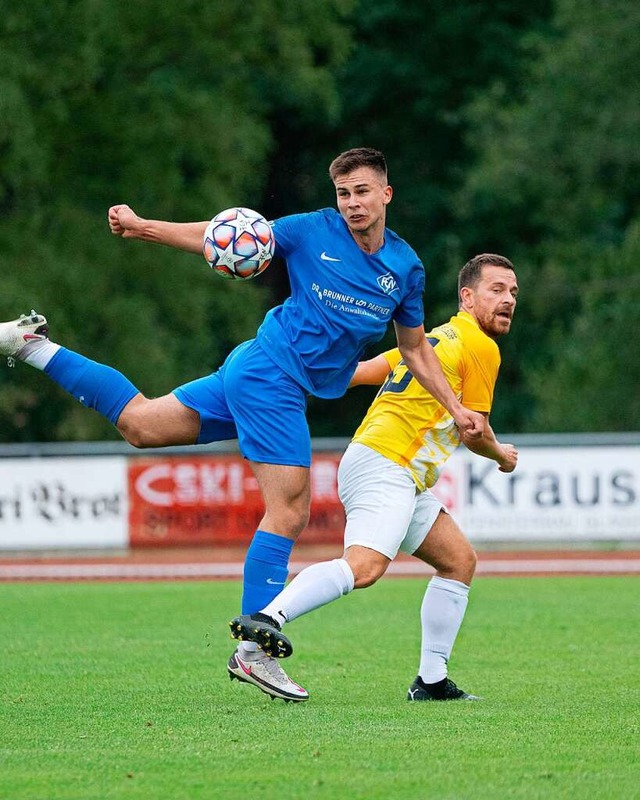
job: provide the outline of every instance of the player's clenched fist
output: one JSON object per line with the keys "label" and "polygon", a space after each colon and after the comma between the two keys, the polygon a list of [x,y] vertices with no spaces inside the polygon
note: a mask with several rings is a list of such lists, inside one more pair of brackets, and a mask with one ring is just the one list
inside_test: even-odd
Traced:
{"label": "player's clenched fist", "polygon": [[499,471],[509,473],[513,471],[516,467],[518,459],[518,452],[516,448],[513,444],[502,444],[502,455],[499,461]]}
{"label": "player's clenched fist", "polygon": [[111,232],[124,238],[134,236],[141,219],[127,204],[118,204],[109,208],[108,215],[108,222]]}

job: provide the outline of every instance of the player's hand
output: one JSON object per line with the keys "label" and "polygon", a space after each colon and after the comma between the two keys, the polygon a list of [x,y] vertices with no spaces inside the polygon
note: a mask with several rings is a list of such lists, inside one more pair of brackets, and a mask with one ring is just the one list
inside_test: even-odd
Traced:
{"label": "player's hand", "polygon": [[518,452],[513,444],[502,444],[503,455],[498,464],[499,471],[509,473],[513,471],[516,467],[518,459]]}
{"label": "player's hand", "polygon": [[111,207],[108,212],[108,223],[112,234],[121,236],[124,238],[136,237],[136,232],[142,220],[127,204],[119,204]]}
{"label": "player's hand", "polygon": [[464,438],[468,438],[471,440],[476,440],[482,438],[485,428],[485,417],[479,413],[463,407],[454,418],[456,424]]}

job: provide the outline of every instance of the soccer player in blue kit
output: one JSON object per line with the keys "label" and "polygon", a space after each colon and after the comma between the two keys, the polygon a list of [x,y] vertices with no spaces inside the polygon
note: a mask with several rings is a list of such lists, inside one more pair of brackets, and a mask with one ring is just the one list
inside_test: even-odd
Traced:
{"label": "soccer player in blue kit", "polygon": [[[246,554],[241,613],[250,615],[267,605],[286,583],[290,551],[309,519],[311,443],[305,414],[307,393],[322,398],[338,398],[345,393],[364,347],[382,339],[390,321],[394,323],[398,347],[411,373],[450,413],[458,427],[470,437],[483,435],[484,417],[463,407],[447,382],[438,361],[424,335],[423,314],[424,269],[416,253],[385,225],[386,208],[392,198],[384,155],[372,148],[356,148],[340,154],[328,169],[336,190],[338,210],[328,209],[280,218],[273,223],[277,254],[286,260],[292,296],[267,314],[254,339],[237,346],[216,372],[181,386],[161,398],[147,399],[123,374],[49,341],[46,319],[35,312],[0,326],[0,353],[39,368],[82,403],[109,418],[128,442],[137,447],[199,444],[237,438],[241,452],[250,463],[264,499],[265,513]],[[114,234],[201,253],[206,222],[180,223],[142,219],[127,205],[115,205],[109,211],[109,225]],[[306,700],[309,694],[286,675],[279,662],[248,642],[241,642],[227,664],[230,677],[256,685],[268,695],[294,701]]]}

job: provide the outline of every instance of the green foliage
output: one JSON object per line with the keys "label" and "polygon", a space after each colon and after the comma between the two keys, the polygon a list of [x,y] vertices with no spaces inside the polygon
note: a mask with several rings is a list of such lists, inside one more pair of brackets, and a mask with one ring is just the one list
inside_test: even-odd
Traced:
{"label": "green foliage", "polygon": [[483,154],[480,164],[468,183],[473,196],[486,192],[491,213],[500,213],[506,204],[511,215],[527,217],[532,230],[564,240],[586,232],[594,243],[620,240],[620,232],[638,200],[638,179],[640,175],[640,155],[634,141],[640,120],[639,104],[629,102],[640,90],[640,77],[635,67],[640,56],[640,9],[624,0],[589,2],[585,0],[559,0],[553,35],[537,40],[538,56],[531,71],[524,102],[514,105],[503,91],[501,107],[495,115],[496,87],[493,96],[484,99],[475,116]]}
{"label": "green foliage", "polygon": [[537,799],[632,798],[638,795],[638,637],[628,635],[637,620],[637,578],[478,579],[451,662],[451,675],[460,685],[485,697],[480,703],[408,704],[404,693],[415,675],[419,645],[419,607],[425,584],[424,579],[388,579],[294,622],[288,629],[297,650],[285,666],[311,693],[304,705],[271,701],[256,688],[227,680],[226,663],[232,648],[225,622],[235,611],[240,593],[238,582],[1,585],[0,635],[4,644],[0,723],[1,795],[12,800],[81,800],[125,798],[199,800],[260,792],[287,800],[348,798],[410,800],[426,797],[489,799],[512,797]]}
{"label": "green foliage", "polygon": [[344,1],[291,4],[283,0],[261,0],[241,7],[236,3],[114,4],[99,0],[72,3],[40,1],[7,9],[3,23],[1,74],[4,85],[2,119],[6,121],[0,144],[9,153],[3,173],[4,199],[10,209],[51,207],[63,199],[102,210],[120,194],[163,217],[179,213],[190,219],[257,195],[262,185],[272,140],[267,117],[286,86],[288,107],[298,112],[330,111],[335,108],[334,80],[329,69],[346,36],[337,24]]}
{"label": "green foliage", "polygon": [[[156,396],[167,393],[177,384],[212,371],[236,342],[253,335],[262,306],[256,289],[224,282],[192,257],[109,237],[104,219],[58,206],[57,215],[44,236],[13,226],[10,232],[0,227],[0,241],[6,237],[2,260],[11,266],[4,281],[2,305],[8,315],[34,307],[49,316],[51,338],[100,362],[108,363],[127,374],[145,395]],[[70,401],[60,389],[20,363],[14,371],[2,370],[0,381],[11,390],[3,395],[3,438],[8,441],[106,438],[118,435],[99,416]],[[237,314],[239,290],[246,313]],[[24,241],[32,242],[27,250]]]}
{"label": "green foliage", "polygon": [[470,139],[479,157],[459,198],[458,217],[471,242],[495,244],[514,258],[524,290],[511,337],[516,342],[520,362],[513,381],[530,400],[511,416],[514,429],[545,430],[612,430],[636,428],[637,356],[630,334],[635,316],[625,287],[637,280],[637,220],[640,213],[640,152],[636,145],[640,108],[634,100],[640,92],[640,77],[636,66],[640,57],[640,9],[624,0],[558,0],[552,30],[547,36],[532,37],[529,44],[536,54],[522,99],[513,103],[505,86],[499,83],[469,108]]}
{"label": "green foliage", "polygon": [[[291,3],[286,0],[260,0],[250,3],[123,3],[38,0],[4,8],[0,42],[0,275],[2,279],[1,319],[9,319],[33,307],[49,317],[52,339],[124,371],[146,395],[164,394],[180,382],[211,372],[235,344],[254,335],[268,301],[266,283],[235,285],[213,278],[202,261],[158,248],[112,239],[105,221],[108,206],[127,201],[143,216],[181,220],[203,219],[232,204],[259,207],[273,141],[270,118],[276,105],[310,120],[337,112],[334,66],[347,49],[348,33],[340,22],[349,0]],[[56,388],[24,367],[15,373],[0,373],[0,436],[1,440],[100,438],[118,435],[102,419],[74,405]]]}
{"label": "green foliage", "polygon": [[[533,430],[565,431],[614,430],[624,431],[637,428],[640,411],[640,396],[636,388],[640,385],[640,362],[637,338],[638,308],[636,291],[640,286],[640,220],[629,226],[624,242],[601,249],[599,255],[590,266],[590,274],[586,281],[572,287],[574,298],[580,309],[572,318],[570,325],[555,325],[550,340],[552,358],[526,376],[537,404],[529,427]],[[571,266],[573,261],[568,257],[564,265]]]}
{"label": "green foliage", "polygon": [[[390,154],[390,176],[397,190],[391,217],[429,265],[447,249],[443,228],[450,221],[449,194],[457,184],[469,156],[463,138],[465,122],[464,108],[495,79],[499,79],[517,95],[525,61],[521,43],[523,34],[538,26],[546,14],[547,3],[531,4],[459,2],[409,0],[400,5],[392,0],[379,0],[372,9],[370,3],[362,3],[356,51],[344,68],[343,92],[350,145],[369,140]],[[439,268],[432,269],[437,286]],[[447,294],[452,294],[448,283]]]}
{"label": "green foliage", "polygon": [[[465,140],[465,106],[499,77],[516,95],[529,53],[522,48],[523,35],[542,24],[549,9],[547,1],[527,6],[503,2],[483,4],[467,0],[453,4],[440,0],[426,4],[421,0],[377,0],[373,2],[359,0],[350,19],[354,34],[353,53],[337,70],[342,112],[338,120],[305,133],[306,148],[293,147],[297,122],[286,119],[279,132],[288,139],[282,162],[283,171],[296,174],[294,189],[299,193],[302,205],[310,208],[326,201],[326,168],[331,157],[344,148],[366,144],[381,148],[388,156],[391,182],[396,192],[390,211],[390,224],[413,245],[431,269],[429,290],[440,298],[441,258],[452,247],[450,225],[450,192],[460,183],[469,155]],[[451,283],[447,279],[444,297],[451,298]]]}

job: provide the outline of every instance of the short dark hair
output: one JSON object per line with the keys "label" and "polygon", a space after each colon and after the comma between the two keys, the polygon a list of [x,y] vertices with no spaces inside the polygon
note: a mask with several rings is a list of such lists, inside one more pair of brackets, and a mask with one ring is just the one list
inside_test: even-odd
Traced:
{"label": "short dark hair", "polygon": [[497,254],[485,253],[474,256],[460,269],[458,277],[458,295],[460,298],[460,290],[464,287],[475,288],[481,279],[482,271],[483,266],[488,265],[503,267],[512,270],[515,274],[515,268],[511,261],[507,258]]}
{"label": "short dark hair", "polygon": [[337,156],[331,163],[329,167],[329,173],[332,181],[339,177],[350,173],[356,169],[363,167],[369,167],[378,173],[387,181],[388,174],[386,161],[382,152],[373,148],[362,147],[350,149]]}

